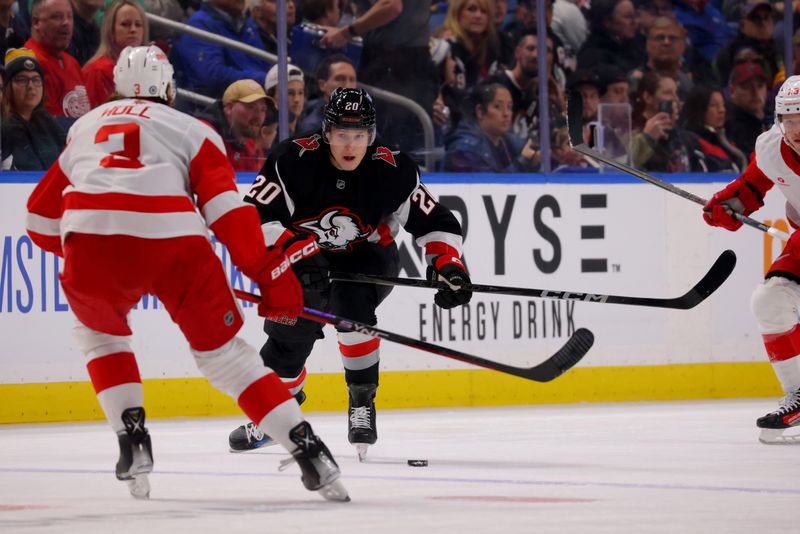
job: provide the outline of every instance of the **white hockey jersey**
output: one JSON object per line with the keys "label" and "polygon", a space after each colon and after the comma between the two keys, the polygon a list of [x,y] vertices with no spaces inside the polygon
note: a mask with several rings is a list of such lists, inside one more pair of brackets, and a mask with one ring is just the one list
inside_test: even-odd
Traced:
{"label": "white hockey jersey", "polygon": [[[786,200],[786,216],[795,228],[800,225],[800,156],[796,155],[788,145],[783,142],[783,134],[777,125],[773,125],[769,130],[760,135],[757,139],[755,147],[756,158],[755,162],[757,167],[766,178],[774,184],[778,185]],[[748,173],[752,169],[748,169],[745,173],[745,180]],[[763,190],[762,195],[767,191]]]}

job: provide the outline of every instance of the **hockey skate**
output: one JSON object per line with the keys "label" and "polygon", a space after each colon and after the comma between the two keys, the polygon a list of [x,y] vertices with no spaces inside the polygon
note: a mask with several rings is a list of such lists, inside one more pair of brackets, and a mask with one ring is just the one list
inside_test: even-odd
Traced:
{"label": "hockey skate", "polygon": [[792,428],[800,429],[800,387],[794,391],[787,394],[780,402],[778,409],[765,415],[757,420],[757,425],[761,430],[759,441],[765,444],[800,444],[800,432],[786,433]]}
{"label": "hockey skate", "polygon": [[374,401],[377,385],[373,384],[348,384],[349,397],[348,441],[356,447],[360,463],[365,461],[368,447],[377,441],[376,414]]}
{"label": "hockey skate", "polygon": [[307,490],[319,492],[321,496],[327,500],[345,502],[350,501],[349,495],[339,479],[340,471],[328,448],[314,432],[308,422],[304,421],[291,429],[289,435],[290,439],[298,448],[292,451],[292,458],[282,461],[279,470],[284,470],[292,463],[296,462],[302,471],[301,479]]}
{"label": "hockey skate", "polygon": [[148,476],[153,467],[153,457],[150,436],[145,426],[145,412],[142,407],[125,409],[121,417],[126,429],[117,433],[120,450],[120,456],[116,466],[116,476],[118,480],[127,482],[131,495],[138,499],[149,499],[150,488]]}
{"label": "hockey skate", "polygon": [[[229,438],[229,450],[236,453],[248,451],[267,446],[275,445],[277,443],[268,435],[263,433],[259,427],[253,421],[240,426],[230,433]],[[298,403],[301,404],[307,399],[305,393],[301,390],[294,396]]]}

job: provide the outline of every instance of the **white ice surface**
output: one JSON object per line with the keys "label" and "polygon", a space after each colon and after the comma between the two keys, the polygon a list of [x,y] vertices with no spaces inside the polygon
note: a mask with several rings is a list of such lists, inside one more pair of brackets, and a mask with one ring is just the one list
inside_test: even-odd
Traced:
{"label": "white ice surface", "polygon": [[[135,501],[112,473],[117,455],[116,438],[105,424],[0,425],[0,533],[236,533],[505,533],[800,533],[800,446],[766,446],[758,443],[754,419],[777,406],[773,399],[731,401],[595,404],[506,408],[379,412],[379,442],[369,450],[370,463],[360,464],[346,438],[345,414],[309,414],[309,419],[339,461],[352,503],[329,503],[302,488],[296,466],[279,474],[278,461],[286,456],[277,446],[241,455],[227,452],[227,435],[241,419],[150,420],[155,459],[150,501]],[[408,467],[406,459],[429,459],[429,467]]]}

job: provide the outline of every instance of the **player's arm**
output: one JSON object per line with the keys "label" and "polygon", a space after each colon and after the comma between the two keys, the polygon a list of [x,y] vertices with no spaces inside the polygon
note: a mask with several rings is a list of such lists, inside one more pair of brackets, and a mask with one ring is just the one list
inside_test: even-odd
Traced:
{"label": "player's arm", "polygon": [[765,195],[774,184],[763,172],[758,166],[756,158],[752,157],[749,165],[741,175],[712,197],[703,208],[703,218],[709,225],[722,227],[735,232],[743,223],[734,217],[734,212],[748,216],[763,206]]}
{"label": "player's arm", "polygon": [[301,313],[303,305],[301,288],[289,266],[286,256],[277,249],[266,246],[260,228],[258,212],[252,206],[242,201],[236,187],[234,171],[224,151],[222,141],[215,133],[204,139],[189,165],[189,176],[191,187],[196,196],[196,202],[208,226],[227,248],[233,262],[244,274],[258,284],[261,292],[262,302],[258,309],[260,314],[273,319],[289,318],[288,322]]}
{"label": "player's arm", "polygon": [[427,279],[444,281],[451,290],[440,290],[434,297],[435,304],[447,309],[468,303],[472,295],[471,291],[462,290],[460,287],[471,282],[465,265],[462,260],[462,227],[451,211],[441,204],[437,200],[417,179],[417,186],[408,197],[398,211],[402,225],[414,236],[417,244],[424,249],[426,261],[428,264]]}
{"label": "player's arm", "polygon": [[36,245],[59,256],[63,256],[62,246],[60,234],[60,225],[62,214],[62,197],[64,189],[71,183],[62,170],[57,159],[35,188],[27,202],[27,212],[26,231]]}

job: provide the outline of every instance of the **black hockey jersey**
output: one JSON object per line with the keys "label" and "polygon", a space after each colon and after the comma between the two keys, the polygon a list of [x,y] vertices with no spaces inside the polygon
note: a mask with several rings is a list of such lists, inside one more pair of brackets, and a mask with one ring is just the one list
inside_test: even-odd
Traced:
{"label": "black hockey jersey", "polygon": [[415,237],[417,245],[424,248],[427,259],[442,253],[461,257],[462,236],[461,226],[450,210],[439,204],[420,182],[418,169],[413,161],[401,152],[394,152],[377,142],[368,148],[365,157],[354,171],[341,171],[331,163],[329,149],[322,139],[322,132],[317,132],[283,141],[268,159],[245,198],[258,208],[267,245],[279,244],[296,233],[303,232],[315,235],[321,248],[330,252],[347,252],[369,242],[389,247],[402,226]]}

